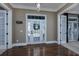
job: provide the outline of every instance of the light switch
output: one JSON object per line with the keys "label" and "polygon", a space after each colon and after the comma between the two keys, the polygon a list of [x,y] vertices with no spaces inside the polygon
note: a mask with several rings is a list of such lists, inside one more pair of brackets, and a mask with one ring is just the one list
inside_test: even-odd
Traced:
{"label": "light switch", "polygon": [[23,32],[23,30],[20,30],[20,32]]}

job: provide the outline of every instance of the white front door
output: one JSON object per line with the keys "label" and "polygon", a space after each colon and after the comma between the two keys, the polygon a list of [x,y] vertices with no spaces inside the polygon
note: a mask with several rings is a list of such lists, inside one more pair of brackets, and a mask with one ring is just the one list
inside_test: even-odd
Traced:
{"label": "white front door", "polygon": [[60,23],[61,29],[60,27],[61,31],[60,34],[61,32],[61,39],[60,37],[61,41],[60,39],[61,44],[64,43],[66,43],[66,20],[67,22],[66,16],[62,15],[61,16],[61,25]]}
{"label": "white front door", "polygon": [[6,41],[8,36],[5,34],[9,34],[7,32],[6,20],[7,22],[6,17],[6,11],[4,10],[0,10],[0,49],[6,49]]}
{"label": "white front door", "polygon": [[27,24],[28,22],[27,27],[28,27],[27,32],[27,44],[33,44],[44,43],[45,41],[45,20],[39,19],[28,19],[28,20]]}
{"label": "white front door", "polygon": [[77,41],[78,39],[78,23],[75,21],[69,21],[68,24],[68,38],[69,42],[72,41]]}

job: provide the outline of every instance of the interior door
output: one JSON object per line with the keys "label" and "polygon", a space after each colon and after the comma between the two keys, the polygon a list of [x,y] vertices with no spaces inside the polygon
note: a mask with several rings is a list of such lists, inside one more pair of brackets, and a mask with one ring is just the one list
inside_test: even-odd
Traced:
{"label": "interior door", "polygon": [[7,38],[6,34],[6,30],[7,32],[6,27],[6,11],[4,10],[0,10],[0,49],[6,49],[6,39],[7,41],[6,36]]}
{"label": "interior door", "polygon": [[[35,20],[31,19],[33,20],[28,20],[28,42],[29,44],[32,43],[30,44],[35,43],[39,43],[44,41],[45,39],[45,25],[44,21],[40,20]],[[43,24],[44,24],[44,25],[43,26]]]}
{"label": "interior door", "polygon": [[61,33],[60,31],[61,35],[61,42],[60,40],[61,44],[63,43],[66,43],[66,19],[67,21],[66,16],[62,15],[61,16]]}
{"label": "interior door", "polygon": [[75,21],[69,21],[71,22],[67,22],[69,23],[68,30],[69,34],[68,32],[68,37],[69,41],[77,41],[78,39],[78,23]]}

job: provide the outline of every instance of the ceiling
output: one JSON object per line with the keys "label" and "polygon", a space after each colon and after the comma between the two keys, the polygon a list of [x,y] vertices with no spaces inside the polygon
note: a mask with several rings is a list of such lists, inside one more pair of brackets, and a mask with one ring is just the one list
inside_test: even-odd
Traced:
{"label": "ceiling", "polygon": [[76,5],[78,6],[76,6],[66,12],[70,13],[79,14],[79,4]]}
{"label": "ceiling", "polygon": [[[61,8],[67,4],[65,3],[40,3],[40,10],[43,11],[49,11],[56,12]],[[32,10],[36,10],[37,8],[36,3],[10,3],[10,5],[14,8],[29,9]]]}

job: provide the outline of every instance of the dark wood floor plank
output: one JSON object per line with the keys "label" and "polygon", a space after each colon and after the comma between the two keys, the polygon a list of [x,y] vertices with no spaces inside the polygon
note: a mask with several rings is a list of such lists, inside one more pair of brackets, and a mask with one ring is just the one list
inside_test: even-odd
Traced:
{"label": "dark wood floor plank", "polygon": [[10,49],[9,49],[0,56],[77,56],[79,55],[66,48],[62,46],[55,44],[38,44],[36,45],[30,45],[18,47],[14,47]]}

